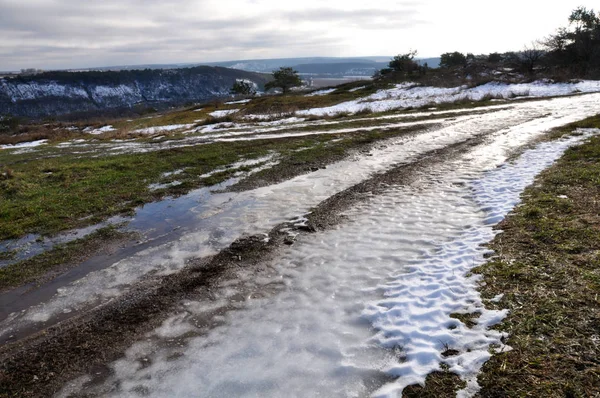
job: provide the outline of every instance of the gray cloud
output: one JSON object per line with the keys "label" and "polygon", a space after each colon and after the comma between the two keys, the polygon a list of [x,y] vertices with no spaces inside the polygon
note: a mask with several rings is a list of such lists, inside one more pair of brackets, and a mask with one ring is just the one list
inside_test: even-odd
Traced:
{"label": "gray cloud", "polygon": [[[396,9],[380,8],[366,8],[359,10],[346,10],[329,7],[309,7],[296,11],[278,9],[275,2],[253,1],[232,3],[241,5],[236,13],[219,13],[212,9],[210,1],[180,0],[167,2],[156,0],[105,0],[97,2],[85,2],[78,0],[23,0],[16,4],[13,0],[0,0],[0,70],[11,70],[28,67],[55,68],[96,66],[114,64],[155,63],[169,63],[220,60],[231,58],[249,58],[255,55],[267,54],[271,56],[324,55],[346,48],[351,41],[337,33],[337,29],[352,29],[359,35],[366,30],[381,30],[400,29],[419,23],[416,2],[397,2]],[[253,7],[273,3],[272,10],[256,16]],[[299,28],[303,24],[310,24],[310,31]]]}

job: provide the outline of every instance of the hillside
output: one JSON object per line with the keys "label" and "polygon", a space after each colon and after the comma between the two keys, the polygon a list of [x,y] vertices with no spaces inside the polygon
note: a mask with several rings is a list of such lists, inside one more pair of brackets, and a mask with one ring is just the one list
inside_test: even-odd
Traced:
{"label": "hillside", "polygon": [[135,106],[163,108],[172,105],[179,105],[191,102],[204,101],[227,95],[236,79],[249,79],[261,87],[266,81],[268,77],[254,73],[219,67],[200,66],[192,68],[159,70],[138,70],[95,72],[48,72],[31,76],[20,76],[0,79],[0,114],[10,114],[21,117],[36,118],[61,115],[77,112],[94,112],[127,108]]}

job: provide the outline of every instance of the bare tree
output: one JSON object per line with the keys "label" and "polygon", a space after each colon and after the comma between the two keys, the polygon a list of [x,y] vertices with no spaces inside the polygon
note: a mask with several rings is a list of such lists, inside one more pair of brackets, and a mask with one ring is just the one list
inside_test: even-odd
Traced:
{"label": "bare tree", "polygon": [[533,42],[529,45],[525,45],[523,50],[519,54],[519,60],[528,73],[533,73],[536,66],[538,66],[540,62],[546,53],[541,47],[539,42]]}

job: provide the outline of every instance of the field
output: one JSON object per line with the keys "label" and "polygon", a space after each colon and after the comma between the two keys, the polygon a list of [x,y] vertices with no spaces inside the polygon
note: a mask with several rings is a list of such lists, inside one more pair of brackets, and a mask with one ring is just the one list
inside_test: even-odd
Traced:
{"label": "field", "polygon": [[[381,396],[455,396],[457,391],[484,396],[591,396],[598,388],[596,331],[597,321],[597,167],[600,90],[598,82],[494,84],[441,88],[360,81],[307,93],[213,102],[134,118],[21,125],[17,135],[0,135],[0,295],[1,389],[8,396],[147,394],[159,396],[167,391],[189,396],[197,386],[183,381],[203,375],[201,387],[216,394],[225,384],[231,397],[248,389],[259,395],[277,395],[277,382],[290,383],[310,395],[356,392]],[[229,358],[240,358],[234,373],[228,365]],[[310,383],[327,373],[327,383]]]}

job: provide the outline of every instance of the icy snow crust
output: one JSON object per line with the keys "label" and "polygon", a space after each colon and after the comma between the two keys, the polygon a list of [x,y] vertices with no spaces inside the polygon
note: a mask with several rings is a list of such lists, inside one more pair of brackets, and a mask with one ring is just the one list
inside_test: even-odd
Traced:
{"label": "icy snow crust", "polygon": [[[476,280],[464,277],[467,270],[483,261],[480,245],[494,237],[491,228],[517,203],[519,194],[535,175],[581,137],[539,146],[514,164],[501,166],[513,149],[520,148],[549,129],[596,114],[600,94],[516,104],[513,108],[469,118],[410,137],[395,138],[366,156],[342,162],[279,184],[247,192],[207,195],[184,215],[195,214],[198,229],[186,232],[178,241],[155,247],[93,274],[62,290],[52,301],[3,322],[3,334],[23,324],[45,321],[64,310],[73,310],[87,301],[110,299],[147,272],[171,273],[182,267],[187,257],[201,257],[218,251],[241,235],[265,232],[280,222],[299,217],[322,200],[392,166],[413,161],[420,154],[483,134],[487,142],[453,162],[439,167],[422,176],[422,186],[406,188],[396,187],[348,211],[349,221],[334,230],[303,237],[265,271],[244,273],[215,290],[213,303],[183,302],[181,310],[145,341],[133,346],[125,359],[114,364],[115,374],[100,391],[118,396],[133,396],[140,385],[152,395],[202,396],[363,396],[375,392],[376,396],[394,397],[409,383],[419,382],[443,360],[469,383],[461,395],[470,396],[477,388],[474,375],[489,356],[488,347],[493,342],[502,350],[499,334],[486,328],[501,319],[505,313],[485,310],[475,288]],[[482,312],[476,327],[470,330],[448,315],[452,312]],[[218,315],[208,327],[197,323],[196,319],[219,309],[235,310]],[[459,351],[458,356],[441,359],[445,344]],[[179,348],[160,348],[177,338]],[[179,209],[179,199],[162,205]],[[187,200],[207,193],[202,191],[191,193]],[[183,339],[182,334],[201,335]],[[171,360],[178,353],[185,354],[177,360]]]}
{"label": "icy snow crust", "polygon": [[509,84],[493,82],[471,88],[464,86],[449,88],[444,88],[424,86],[418,86],[412,83],[399,84],[394,88],[380,91],[367,97],[328,107],[311,109],[297,112],[298,115],[332,115],[345,112],[354,113],[364,110],[369,110],[375,112],[381,112],[410,107],[419,107],[431,104],[450,103],[462,100],[470,100],[477,101],[489,96],[507,99],[517,97],[545,97],[566,95],[576,93],[587,93],[600,91],[600,81],[584,81],[576,83],[556,83],[541,81],[531,83]]}

